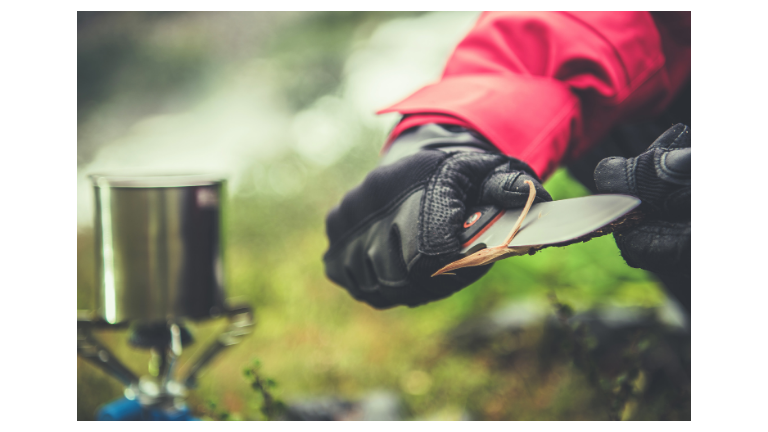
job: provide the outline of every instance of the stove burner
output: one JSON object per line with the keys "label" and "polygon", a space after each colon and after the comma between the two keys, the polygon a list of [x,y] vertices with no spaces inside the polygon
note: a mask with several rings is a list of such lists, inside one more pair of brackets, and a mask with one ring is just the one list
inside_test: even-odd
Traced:
{"label": "stove burner", "polygon": [[[171,327],[165,323],[154,323],[150,324],[138,324],[133,326],[129,340],[129,343],[133,346],[139,348],[149,349],[153,348],[158,349],[162,349],[171,345],[172,339],[172,334]],[[181,325],[179,327],[182,347],[186,348],[194,342],[193,336],[185,326]]]}

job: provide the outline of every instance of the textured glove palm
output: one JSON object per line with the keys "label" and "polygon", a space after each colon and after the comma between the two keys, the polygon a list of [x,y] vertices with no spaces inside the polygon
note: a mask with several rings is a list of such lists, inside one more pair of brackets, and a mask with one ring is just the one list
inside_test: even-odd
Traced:
{"label": "textured glove palm", "polygon": [[487,272],[490,266],[476,267],[458,270],[455,276],[429,277],[436,270],[460,257],[460,242],[458,237],[468,206],[492,204],[505,208],[522,207],[529,192],[524,180],[532,180],[537,187],[537,201],[551,201],[550,197],[526,164],[510,157],[483,151],[455,151],[441,147],[433,141],[429,146],[422,146],[415,152],[373,170],[360,185],[348,193],[340,204],[329,213],[326,223],[330,246],[324,257],[327,277],[347,289],[352,296],[377,308],[387,308],[399,305],[415,306],[446,297],[474,282]]}

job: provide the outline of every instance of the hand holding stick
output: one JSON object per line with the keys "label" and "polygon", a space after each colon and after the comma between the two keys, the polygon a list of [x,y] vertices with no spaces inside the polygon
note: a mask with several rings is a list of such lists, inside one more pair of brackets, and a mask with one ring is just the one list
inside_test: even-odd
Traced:
{"label": "hand holding stick", "polygon": [[443,274],[454,275],[453,273],[446,273],[460,268],[485,265],[510,256],[522,255],[527,252],[514,248],[509,248],[508,246],[515,236],[520,228],[531,207],[536,196],[536,191],[532,182],[528,180],[524,181],[529,187],[529,196],[525,206],[509,235],[501,245],[494,247],[483,249],[459,260],[453,262],[440,269],[432,275],[432,277]]}

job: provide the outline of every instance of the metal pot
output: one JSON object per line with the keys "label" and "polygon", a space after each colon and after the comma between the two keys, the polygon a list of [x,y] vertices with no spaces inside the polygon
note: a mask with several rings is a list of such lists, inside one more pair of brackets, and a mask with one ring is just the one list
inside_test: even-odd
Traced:
{"label": "metal pot", "polygon": [[95,193],[95,227],[97,270],[97,298],[98,312],[109,324],[137,320],[144,322],[167,321],[181,318],[200,319],[216,316],[224,312],[224,284],[220,230],[225,181],[219,178],[199,176],[168,176],[136,177],[92,175]]}

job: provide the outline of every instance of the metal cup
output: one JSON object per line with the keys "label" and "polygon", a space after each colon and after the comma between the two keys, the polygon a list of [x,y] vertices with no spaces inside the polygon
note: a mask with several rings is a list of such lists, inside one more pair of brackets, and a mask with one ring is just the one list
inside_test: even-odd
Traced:
{"label": "metal cup", "polygon": [[225,181],[219,178],[199,176],[173,176],[131,177],[92,175],[95,193],[95,226],[97,269],[97,296],[98,314],[111,324],[137,320],[144,322],[165,321],[187,318],[195,320],[216,316],[224,312],[224,287],[220,230]]}

